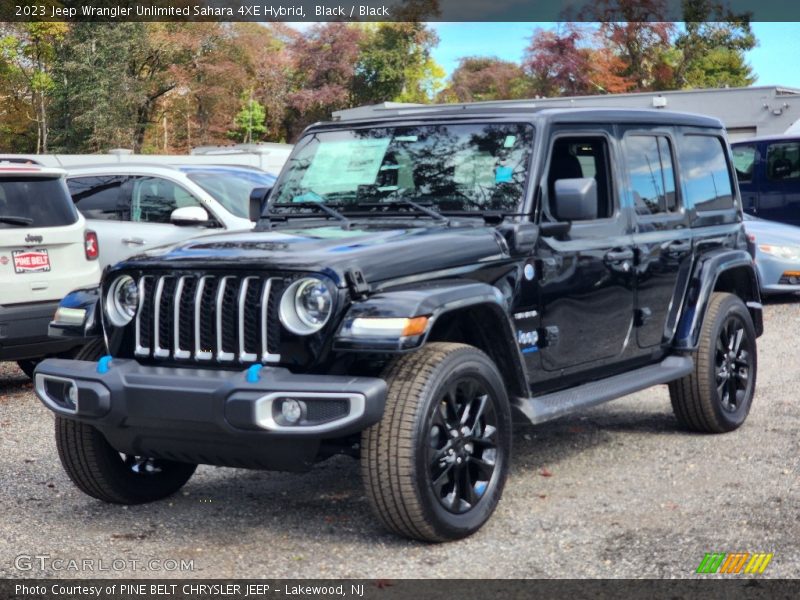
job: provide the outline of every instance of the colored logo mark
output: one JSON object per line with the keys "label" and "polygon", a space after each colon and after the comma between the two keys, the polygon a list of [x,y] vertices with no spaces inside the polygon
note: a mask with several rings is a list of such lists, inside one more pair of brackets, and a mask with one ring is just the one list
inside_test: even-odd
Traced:
{"label": "colored logo mark", "polygon": [[764,572],[774,555],[773,553],[745,553],[706,553],[696,571],[697,573],[708,574],[720,573],[725,574],[737,574],[741,573],[750,574],[759,574]]}

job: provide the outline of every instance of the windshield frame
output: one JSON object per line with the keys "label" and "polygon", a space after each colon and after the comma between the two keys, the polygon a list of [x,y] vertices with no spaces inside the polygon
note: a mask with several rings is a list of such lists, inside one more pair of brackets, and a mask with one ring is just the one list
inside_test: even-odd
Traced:
{"label": "windshield frame", "polygon": [[[518,220],[533,217],[531,211],[525,209],[532,204],[533,184],[535,180],[535,169],[541,124],[540,120],[529,114],[524,115],[516,113],[501,116],[473,115],[466,117],[433,115],[429,117],[418,116],[399,119],[369,120],[329,122],[311,125],[302,132],[271,190],[261,216],[266,219],[271,213],[272,206],[276,203],[278,190],[285,184],[291,169],[291,162],[313,138],[317,134],[330,132],[367,130],[372,129],[433,126],[442,125],[473,125],[514,124],[531,127],[531,143],[525,179],[522,185],[522,193],[513,212],[498,211],[487,208],[483,210],[475,209],[453,211],[439,211],[435,204],[432,208],[444,216],[457,214],[460,218],[480,218],[487,213],[503,214],[504,218],[511,218]],[[409,211],[387,215],[376,211],[374,218],[359,212],[351,216],[345,212],[349,219],[392,218],[418,218],[420,213]],[[291,216],[291,213],[285,212],[282,215]],[[322,213],[319,218],[328,218]],[[332,206],[338,207],[333,201]]]}

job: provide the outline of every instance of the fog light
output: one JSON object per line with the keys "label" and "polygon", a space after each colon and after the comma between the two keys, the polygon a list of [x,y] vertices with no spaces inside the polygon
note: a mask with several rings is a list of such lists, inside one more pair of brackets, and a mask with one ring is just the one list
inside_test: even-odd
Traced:
{"label": "fog light", "polygon": [[281,413],[286,422],[291,424],[295,424],[299,422],[303,415],[304,404],[300,401],[290,398],[283,400],[281,407]]}

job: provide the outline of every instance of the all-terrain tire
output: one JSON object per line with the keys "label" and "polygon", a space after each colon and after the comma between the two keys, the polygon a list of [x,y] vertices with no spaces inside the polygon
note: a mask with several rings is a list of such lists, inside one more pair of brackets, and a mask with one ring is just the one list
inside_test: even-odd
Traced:
{"label": "all-terrain tire", "polygon": [[757,366],[756,336],[750,313],[740,298],[730,293],[714,292],[710,300],[700,334],[699,347],[696,353],[694,372],[669,385],[670,396],[674,412],[681,425],[694,431],[712,433],[722,433],[734,430],[743,424],[750,410],[755,389]]}
{"label": "all-terrain tire", "polygon": [[472,346],[452,343],[430,343],[419,351],[399,357],[391,363],[383,375],[389,387],[383,420],[362,433],[361,469],[367,496],[375,513],[389,530],[410,538],[430,542],[439,542],[463,538],[477,531],[489,518],[498,504],[507,475],[511,448],[511,413],[504,382],[496,366],[487,355]]}

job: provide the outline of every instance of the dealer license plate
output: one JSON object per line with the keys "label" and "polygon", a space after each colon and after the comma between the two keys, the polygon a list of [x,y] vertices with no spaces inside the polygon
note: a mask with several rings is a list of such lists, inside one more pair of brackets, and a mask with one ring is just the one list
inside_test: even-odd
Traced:
{"label": "dealer license plate", "polygon": [[45,249],[39,249],[35,250],[18,250],[12,252],[14,267],[16,273],[37,273],[50,271],[50,263],[48,251]]}

